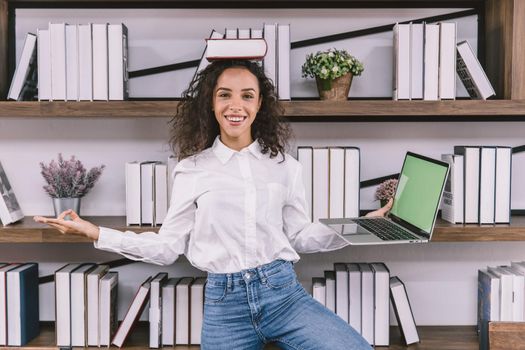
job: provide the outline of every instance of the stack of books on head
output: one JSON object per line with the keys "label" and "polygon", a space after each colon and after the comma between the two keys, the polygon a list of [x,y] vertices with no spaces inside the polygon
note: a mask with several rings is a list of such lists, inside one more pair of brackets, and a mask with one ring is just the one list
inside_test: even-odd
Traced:
{"label": "stack of books on head", "polygon": [[168,278],[168,273],[162,272],[155,276],[147,278],[138,289],[126,314],[112,340],[112,344],[122,347],[149,301],[149,348],[157,348],[164,346],[200,344],[204,306],[204,285],[207,278],[199,277]]}
{"label": "stack of books on head", "polygon": [[297,157],[302,166],[302,176],[305,187],[307,203],[312,222],[316,222],[321,218],[359,217],[360,185],[360,150],[356,147],[320,147],[298,146]]}
{"label": "stack of books on head", "polygon": [[[28,33],[26,39],[19,62],[10,87],[8,98],[15,100],[34,100],[37,96],[38,100],[61,101],[126,100],[128,96],[128,30],[124,24],[80,24],[50,23],[48,29],[38,29],[36,35]],[[38,96],[34,94],[38,85]]]}
{"label": "stack of books on head", "polygon": [[510,224],[511,182],[512,160],[512,148],[507,146],[454,146],[454,154],[443,154],[442,159],[450,164],[450,170],[443,196],[442,205],[442,218],[452,223],[461,223],[470,224],[474,223],[485,224]]}
{"label": "stack of books on head", "polygon": [[488,323],[492,321],[504,321],[521,322],[525,321],[525,262],[512,262],[510,266],[505,266],[489,267],[486,269],[478,270],[478,329],[480,349],[485,350],[489,349],[488,336]]}
{"label": "stack of books on head", "polygon": [[39,296],[38,263],[0,263],[0,347],[11,346],[23,346],[36,337],[39,333]]}
{"label": "stack of books on head", "polygon": [[313,297],[348,323],[372,345],[389,346],[389,316],[390,272],[384,263],[334,263],[334,271],[325,271],[325,277],[313,277]]}
{"label": "stack of books on head", "polygon": [[396,24],[393,29],[394,45],[394,80],[393,99],[398,100],[452,100],[456,98],[456,72],[461,79],[472,99],[486,99],[495,94],[493,89],[474,52],[466,41],[456,44],[457,36],[456,22],[443,22],[438,24],[422,23]]}
{"label": "stack of books on head", "polygon": [[173,182],[173,172],[177,163],[177,159],[173,156],[169,156],[167,163],[156,161],[140,161],[129,162],[125,164],[126,202],[126,217],[127,225],[145,225],[158,226],[162,224],[167,214],[171,198]]}

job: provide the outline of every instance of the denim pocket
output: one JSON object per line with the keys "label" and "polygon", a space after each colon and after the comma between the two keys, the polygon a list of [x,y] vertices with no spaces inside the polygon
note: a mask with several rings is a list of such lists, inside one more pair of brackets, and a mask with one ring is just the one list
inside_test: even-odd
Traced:
{"label": "denim pocket", "polygon": [[208,281],[205,286],[205,303],[219,303],[225,298],[226,294],[227,288],[226,284],[217,284]]}
{"label": "denim pocket", "polygon": [[266,276],[266,282],[269,287],[273,289],[281,289],[289,287],[295,285],[297,282],[297,278],[294,270],[291,264],[287,263],[281,265],[277,270],[269,272]]}

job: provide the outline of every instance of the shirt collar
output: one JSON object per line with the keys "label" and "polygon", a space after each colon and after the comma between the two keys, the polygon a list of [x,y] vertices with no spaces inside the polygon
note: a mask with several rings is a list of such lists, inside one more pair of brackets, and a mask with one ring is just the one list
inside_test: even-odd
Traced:
{"label": "shirt collar", "polygon": [[220,137],[221,136],[217,136],[212,146],[212,149],[214,153],[221,162],[223,164],[227,163],[232,156],[236,153],[244,152],[248,151],[258,159],[260,159],[263,157],[263,153],[261,151],[261,147],[257,139],[251,144],[247,147],[243,148],[241,151],[237,151],[230,148],[221,142]]}

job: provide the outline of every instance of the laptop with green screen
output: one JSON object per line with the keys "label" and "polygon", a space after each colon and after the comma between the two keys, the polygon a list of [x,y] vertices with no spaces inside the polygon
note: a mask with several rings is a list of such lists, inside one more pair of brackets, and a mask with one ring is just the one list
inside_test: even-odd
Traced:
{"label": "laptop with green screen", "polygon": [[407,151],[399,178],[393,205],[388,217],[369,217],[330,219],[320,219],[320,222],[330,227],[340,236],[351,244],[357,245],[405,243],[415,243],[428,242],[431,238],[449,169],[449,165],[444,162],[413,153]]}

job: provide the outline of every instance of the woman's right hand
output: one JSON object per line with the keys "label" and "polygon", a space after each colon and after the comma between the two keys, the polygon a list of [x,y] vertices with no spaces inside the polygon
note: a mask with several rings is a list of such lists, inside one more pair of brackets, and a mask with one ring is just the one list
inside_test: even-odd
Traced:
{"label": "woman's right hand", "polygon": [[[87,221],[80,218],[77,213],[70,209],[63,212],[56,218],[48,218],[40,216],[34,216],[34,221],[41,223],[46,224],[55,228],[63,234],[73,234],[85,236],[94,240],[98,240],[99,234],[99,227]],[[70,216],[71,220],[67,220],[63,219],[68,215]]]}

